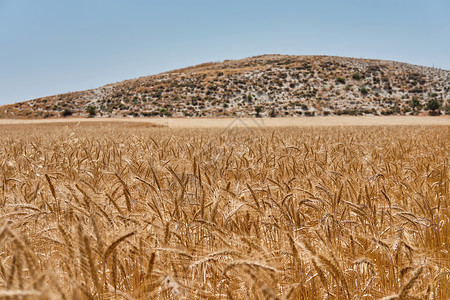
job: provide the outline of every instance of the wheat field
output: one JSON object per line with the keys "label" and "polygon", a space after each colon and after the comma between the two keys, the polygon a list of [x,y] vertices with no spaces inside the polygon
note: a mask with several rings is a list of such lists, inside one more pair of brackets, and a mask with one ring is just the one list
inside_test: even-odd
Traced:
{"label": "wheat field", "polygon": [[450,225],[449,173],[450,135],[449,126],[374,126],[201,129],[152,127],[148,124],[103,122],[82,124],[0,125],[0,298],[17,299],[449,299],[450,293]]}

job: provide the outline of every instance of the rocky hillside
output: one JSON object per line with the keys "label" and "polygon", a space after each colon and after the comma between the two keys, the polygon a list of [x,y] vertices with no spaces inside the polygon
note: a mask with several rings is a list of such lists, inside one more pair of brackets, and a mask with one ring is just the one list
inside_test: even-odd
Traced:
{"label": "rocky hillside", "polygon": [[450,71],[389,61],[322,56],[294,56],[266,55],[239,60],[229,60],[219,63],[207,63],[196,66],[112,84],[95,89],[46,97],[0,107],[0,116],[4,118],[38,118],[68,116],[124,116],[143,117],[160,116],[187,117],[230,117],[234,116],[251,117],[257,116],[272,117],[278,116],[355,115],[424,114],[431,108],[428,102],[434,102],[436,106],[435,112],[450,114]]}

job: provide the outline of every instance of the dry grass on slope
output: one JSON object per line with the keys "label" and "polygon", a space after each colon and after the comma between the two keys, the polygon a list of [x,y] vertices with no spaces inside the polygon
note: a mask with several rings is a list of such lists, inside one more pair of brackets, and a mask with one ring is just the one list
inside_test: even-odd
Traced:
{"label": "dry grass on slope", "polygon": [[450,252],[448,126],[402,127],[340,127],[265,129],[212,129],[124,128],[122,124],[82,124],[78,125],[37,127],[28,125],[1,126],[0,147],[0,297],[19,298],[146,299],[150,298],[213,299],[381,299],[447,299],[450,294]]}

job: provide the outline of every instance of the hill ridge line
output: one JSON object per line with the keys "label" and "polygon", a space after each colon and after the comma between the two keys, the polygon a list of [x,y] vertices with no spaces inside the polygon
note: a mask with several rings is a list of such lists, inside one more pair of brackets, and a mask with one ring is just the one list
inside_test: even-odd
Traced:
{"label": "hill ridge line", "polygon": [[270,54],[220,62],[209,62],[156,74],[109,84],[97,88],[39,98],[0,107],[0,117],[5,118],[41,118],[67,116],[83,117],[88,116],[121,117],[125,116],[144,117],[263,117],[333,115],[414,115],[427,113],[427,104],[432,98],[441,106],[436,110],[444,114],[450,114],[450,71],[388,60],[319,55],[282,55]]}

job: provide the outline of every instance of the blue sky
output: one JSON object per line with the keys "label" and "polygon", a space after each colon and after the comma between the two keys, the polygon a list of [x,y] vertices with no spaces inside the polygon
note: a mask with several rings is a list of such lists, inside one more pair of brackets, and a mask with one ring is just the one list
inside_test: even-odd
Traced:
{"label": "blue sky", "polygon": [[55,94],[92,88],[119,81],[158,73],[204,62],[243,58],[263,54],[278,54],[309,55],[314,54],[386,59],[442,68],[450,71],[450,0],[338,0],[291,1],[179,0],[107,0],[74,1],[62,0],[0,0],[0,104],[7,104]]}

